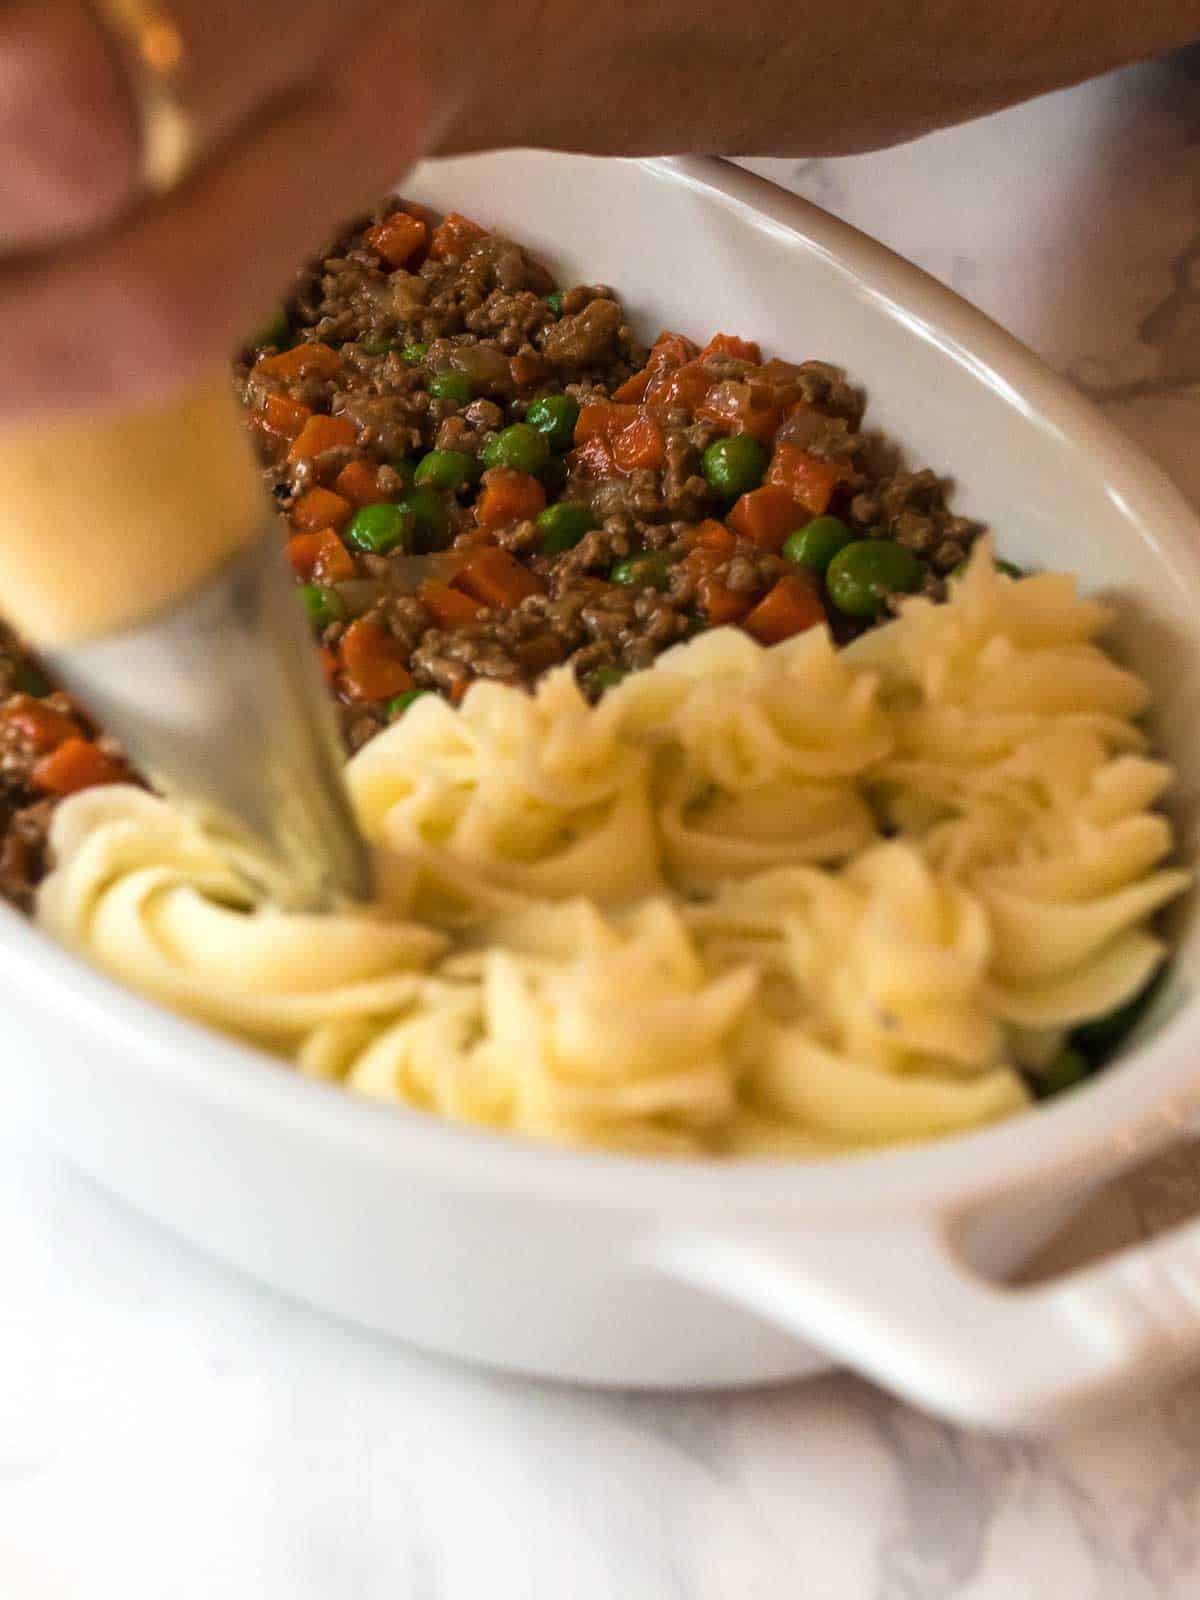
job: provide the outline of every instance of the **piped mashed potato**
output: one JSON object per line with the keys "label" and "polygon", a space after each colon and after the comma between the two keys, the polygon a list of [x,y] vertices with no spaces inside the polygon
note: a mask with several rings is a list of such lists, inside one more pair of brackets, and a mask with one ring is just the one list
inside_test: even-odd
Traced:
{"label": "piped mashed potato", "polygon": [[983,544],[944,605],[914,599],[897,619],[839,652],[821,628],[766,650],[738,630],[720,629],[673,649],[590,705],[567,669],[548,674],[533,692],[478,682],[457,708],[427,695],[348,763],[347,777],[366,834],[407,864],[399,905],[314,919],[256,904],[194,826],[143,790],[118,785],[85,792],[61,805],[51,833],[52,870],[39,892],[38,919],[61,940],[134,988],[187,1015],[265,1046],[311,1074],[439,1115],[540,1138],[643,1152],[826,1155],[955,1132],[1020,1110],[1074,1027],[1119,1009],[1142,991],[1167,954],[1151,920],[1190,880],[1171,865],[1172,829],[1155,807],[1173,774],[1146,752],[1147,688],[1096,643],[1110,617],[1066,576],[1002,577]]}

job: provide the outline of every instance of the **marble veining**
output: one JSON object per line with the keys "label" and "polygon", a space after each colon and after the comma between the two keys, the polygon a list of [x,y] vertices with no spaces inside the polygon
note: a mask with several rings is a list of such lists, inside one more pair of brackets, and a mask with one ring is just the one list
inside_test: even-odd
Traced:
{"label": "marble veining", "polygon": [[[845,1374],[751,1394],[679,1397],[598,1394],[491,1377],[410,1353],[292,1305],[203,1261],[60,1164],[34,1137],[15,1073],[0,1079],[0,1600],[434,1600],[1192,1600],[1200,1594],[1200,1377],[1123,1417],[1047,1442],[974,1437],[927,1418]],[[1200,58],[1194,53],[1137,69],[902,149],[850,160],[748,162],[908,254],[1029,341],[1148,449],[1200,505]],[[1200,1208],[1200,1160],[1188,1144],[1107,1191],[1042,1263],[1055,1271],[1178,1222]]]}

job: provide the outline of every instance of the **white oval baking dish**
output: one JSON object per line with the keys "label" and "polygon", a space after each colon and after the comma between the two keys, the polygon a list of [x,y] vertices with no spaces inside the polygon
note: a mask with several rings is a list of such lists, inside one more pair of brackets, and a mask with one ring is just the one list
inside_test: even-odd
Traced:
{"label": "white oval baking dish", "polygon": [[[159,1010],[84,967],[11,912],[0,912],[0,946],[7,991],[5,1064],[38,1088],[49,1136],[78,1164],[225,1263],[336,1313],[436,1351],[530,1374],[612,1385],[682,1388],[774,1381],[843,1360],[941,1414],[988,1426],[1036,1426],[1128,1394],[1200,1358],[1200,1224],[1059,1283],[1012,1291],[999,1286],[1106,1177],[1184,1130],[1200,1103],[1200,1022],[1190,984],[1200,935],[1186,910],[1176,919],[1181,952],[1148,1040],[1084,1089],[978,1134],[876,1156],[826,1164],[655,1162],[531,1146],[350,1097]],[[426,165],[403,186],[409,196],[467,212],[530,243],[569,279],[614,283],[646,331],[740,332],[780,355],[836,360],[869,388],[869,421],[905,443],[913,458],[961,476],[958,506],[989,521],[1012,559],[1080,571],[1089,588],[1119,594],[1123,655],[1152,681],[1158,703],[1157,736],[1182,774],[1174,805],[1187,858],[1194,859],[1200,759],[1200,526],[1160,473],[1024,349],[963,302],[884,249],[768,183],[714,160],[611,162],[517,152]]]}

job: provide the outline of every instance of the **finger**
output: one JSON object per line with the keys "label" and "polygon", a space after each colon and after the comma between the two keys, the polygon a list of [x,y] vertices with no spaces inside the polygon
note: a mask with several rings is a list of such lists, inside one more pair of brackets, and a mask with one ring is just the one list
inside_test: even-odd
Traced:
{"label": "finger", "polygon": [[[5,153],[0,179],[0,249],[30,249],[73,237],[113,220],[140,199],[140,131],[128,57],[87,0],[18,0],[0,10],[0,150]],[[193,123],[201,160],[251,121],[271,101],[320,71],[325,58],[359,19],[377,8],[370,0],[268,0],[171,0],[169,11],[184,40],[184,56],[175,87]]]}
{"label": "finger", "polygon": [[[5,381],[0,397],[0,415],[15,421],[39,412],[60,412],[159,397],[176,387],[204,364],[225,357],[290,281],[298,263],[325,237],[333,223],[398,180],[407,165],[435,140],[464,90],[460,61],[435,44],[422,51],[390,39],[386,28],[367,29],[342,59],[329,67],[320,86],[301,95],[227,159],[136,219],[62,257],[0,272],[0,324],[5,330]],[[422,12],[411,5],[405,19]]]}
{"label": "finger", "polygon": [[358,29],[384,8],[380,0],[249,0],[168,0],[167,10],[183,35],[185,54],[179,76],[181,96],[194,123],[201,148],[212,151],[258,116],[261,109],[283,94],[310,80],[319,84],[328,62],[336,59],[355,38]]}
{"label": "finger", "polygon": [[18,0],[0,10],[0,241],[0,250],[24,249],[47,237],[67,237],[104,223],[133,190],[137,179],[138,131],[131,104],[114,71],[112,57],[102,37],[76,0]]}

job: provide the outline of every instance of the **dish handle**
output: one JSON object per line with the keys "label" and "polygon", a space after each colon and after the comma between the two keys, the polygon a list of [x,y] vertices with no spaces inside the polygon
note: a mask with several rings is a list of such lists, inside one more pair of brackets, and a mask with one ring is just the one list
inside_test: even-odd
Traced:
{"label": "dish handle", "polygon": [[1039,1431],[1115,1408],[1200,1364],[1200,1218],[1092,1265],[1044,1284],[1015,1288],[984,1279],[963,1260],[944,1221],[901,1221],[869,1229],[832,1226],[818,1235],[808,1228],[798,1238],[695,1230],[660,1233],[649,1250],[656,1268],[757,1313],[930,1412],[966,1426],[1007,1431]]}

